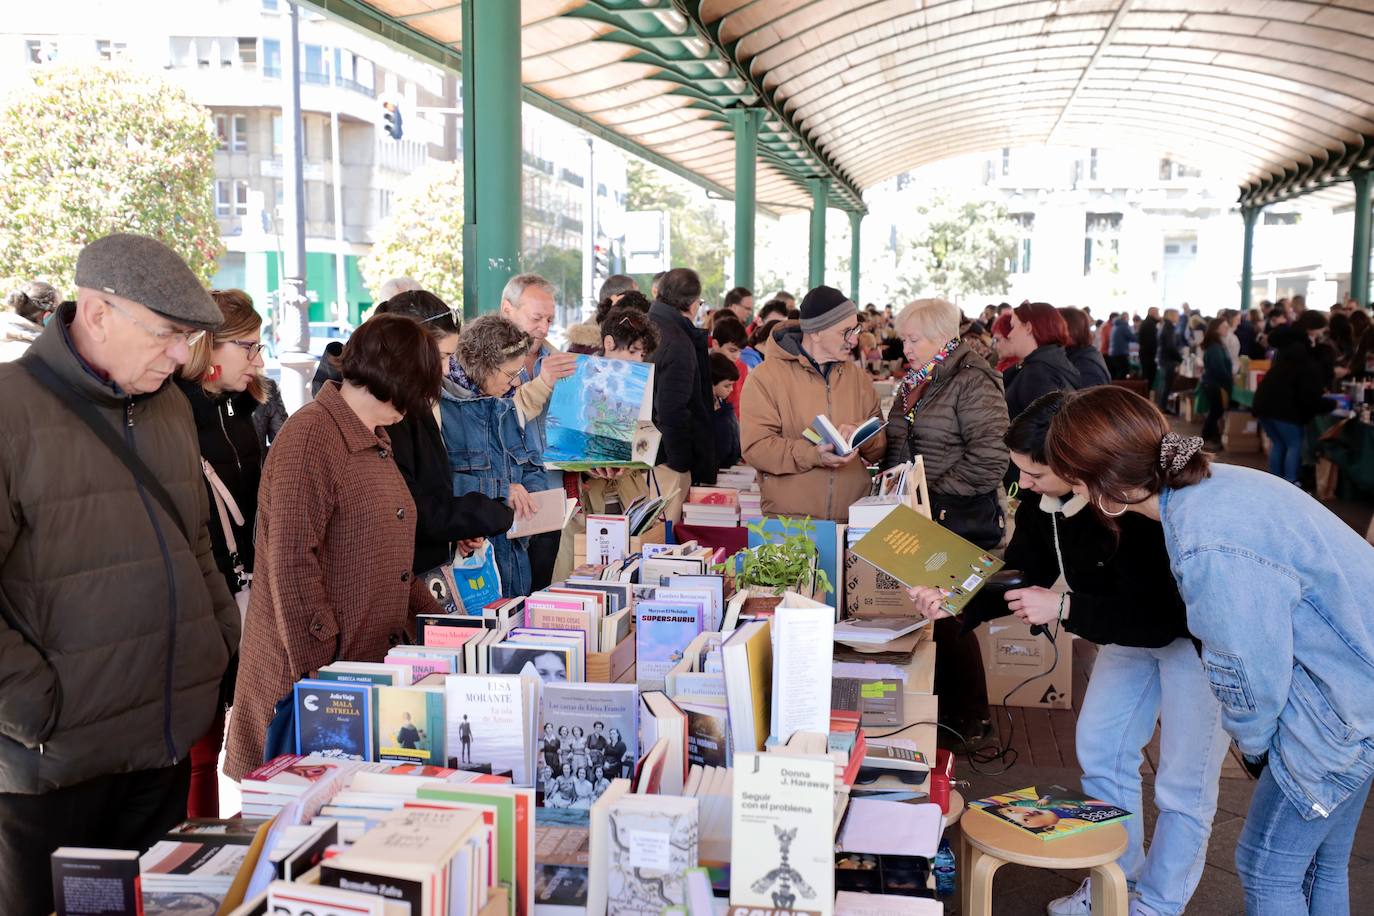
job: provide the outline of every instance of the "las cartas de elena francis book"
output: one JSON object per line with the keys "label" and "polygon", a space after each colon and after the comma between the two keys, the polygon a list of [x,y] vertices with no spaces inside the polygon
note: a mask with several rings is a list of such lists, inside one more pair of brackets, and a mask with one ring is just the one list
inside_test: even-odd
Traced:
{"label": "las cartas de elena francis book", "polygon": [[638,755],[637,715],[638,709],[638,692],[634,684],[550,684],[543,687],[541,701],[541,729],[536,750],[537,788],[543,793],[545,808],[589,808],[615,778],[632,775]]}

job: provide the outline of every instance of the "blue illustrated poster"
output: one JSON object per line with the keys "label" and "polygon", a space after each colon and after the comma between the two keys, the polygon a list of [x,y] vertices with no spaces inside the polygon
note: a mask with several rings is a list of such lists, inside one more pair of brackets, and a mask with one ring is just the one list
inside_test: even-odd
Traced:
{"label": "blue illustrated poster", "polygon": [[[817,547],[817,566],[826,573],[832,585],[841,581],[843,561],[843,555],[840,545],[837,523],[833,521],[811,519],[810,522],[814,527],[813,539]],[[777,518],[769,517],[763,520],[762,527],[769,543],[779,541],[785,536],[781,522]],[[748,539],[748,546],[752,548],[760,546],[766,541],[751,530]],[[833,602],[836,598],[834,591],[825,593],[821,600]]]}
{"label": "blue illustrated poster", "polygon": [[633,443],[640,424],[651,421],[653,368],[650,364],[578,355],[576,374],[556,385],[548,407],[546,463],[632,462]]}
{"label": "blue illustrated poster", "polygon": [[302,680],[295,685],[295,698],[297,753],[360,760],[374,760],[373,747],[372,706],[374,691],[372,684],[350,683],[322,680]]}

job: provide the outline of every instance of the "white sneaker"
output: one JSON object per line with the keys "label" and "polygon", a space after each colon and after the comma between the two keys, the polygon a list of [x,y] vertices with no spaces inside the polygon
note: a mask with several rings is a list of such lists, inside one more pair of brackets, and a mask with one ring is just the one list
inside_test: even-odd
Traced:
{"label": "white sneaker", "polygon": [[1091,895],[1091,877],[1084,880],[1075,892],[1051,901],[1047,906],[1048,916],[1090,916],[1092,910]]}

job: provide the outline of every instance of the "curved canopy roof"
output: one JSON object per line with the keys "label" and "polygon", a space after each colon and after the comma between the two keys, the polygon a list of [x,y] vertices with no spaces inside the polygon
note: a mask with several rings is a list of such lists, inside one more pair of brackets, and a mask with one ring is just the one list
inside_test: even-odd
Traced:
{"label": "curved canopy roof", "polygon": [[[1374,4],[1362,0],[657,0],[522,0],[523,77],[528,101],[615,135],[623,144],[726,194],[733,187],[733,139],[725,111],[732,106],[762,106],[766,111],[760,142],[758,200],[767,207],[808,207],[807,176],[830,176],[832,206],[860,210],[862,189],[923,164],[964,153],[1035,144],[1146,148],[1235,179],[1246,204],[1270,203],[1338,180],[1374,161]],[[359,21],[384,22],[391,38],[455,52],[461,48],[459,6],[452,0],[313,0],[308,4]]]}

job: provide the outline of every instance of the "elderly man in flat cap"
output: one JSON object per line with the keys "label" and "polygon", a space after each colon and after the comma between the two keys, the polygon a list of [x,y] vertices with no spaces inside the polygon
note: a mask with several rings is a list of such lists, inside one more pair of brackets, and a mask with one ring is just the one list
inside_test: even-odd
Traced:
{"label": "elderly man in flat cap", "polygon": [[92,242],[77,257],[77,301],[64,304],[21,360],[0,366],[0,629],[0,901],[7,916],[50,913],[53,907],[48,854],[59,845],[144,849],[184,816],[189,778],[188,750],[212,723],[222,676],[238,642],[240,622],[236,605],[212,557],[207,525],[209,513],[190,406],[168,379],[189,358],[188,346],[223,320],[220,311],[182,259],[158,240],[121,233]]}

